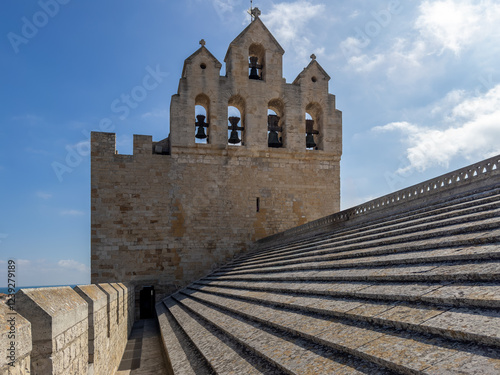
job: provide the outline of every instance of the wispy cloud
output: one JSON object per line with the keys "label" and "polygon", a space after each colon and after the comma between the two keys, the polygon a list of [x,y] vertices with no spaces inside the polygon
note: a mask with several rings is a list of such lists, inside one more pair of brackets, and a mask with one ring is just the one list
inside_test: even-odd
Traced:
{"label": "wispy cloud", "polygon": [[37,149],[30,147],[26,147],[24,150],[25,152],[37,155],[50,155],[48,154],[50,153],[45,150]]}
{"label": "wispy cloud", "polygon": [[59,213],[63,216],[81,216],[85,215],[85,212],[83,211],[71,209],[72,210],[64,210]]}
{"label": "wispy cloud", "polygon": [[62,260],[58,261],[57,265],[60,267],[72,270],[76,270],[80,272],[90,272],[89,267],[82,263],[70,259],[68,260]]}
{"label": "wispy cloud", "polygon": [[464,93],[459,91],[453,91],[436,105],[436,112],[447,111],[442,107],[448,103],[454,106],[448,110],[449,114],[443,121],[448,125],[443,128],[437,124],[433,127],[425,126],[408,122],[395,122],[374,128],[373,131],[401,131],[404,136],[403,140],[407,145],[406,153],[409,164],[396,172],[402,174],[413,170],[424,171],[433,166],[441,166],[448,167],[451,160],[459,156],[469,159],[485,158],[500,153],[500,125],[500,84],[481,95],[465,97]]}
{"label": "wispy cloud", "polygon": [[150,118],[157,119],[168,119],[169,117],[169,111],[165,109],[156,109],[156,110],[148,112],[145,113],[141,115],[141,118],[146,119],[152,119]]}
{"label": "wispy cloud", "polygon": [[465,0],[446,0],[442,1],[424,1],[420,6],[420,16],[416,19],[415,27],[421,34],[424,39],[433,44],[441,52],[448,50],[458,54],[464,49],[490,36],[489,29],[493,32],[498,28],[498,24],[500,20],[500,4],[494,1],[488,0],[479,1]]}
{"label": "wispy cloud", "polygon": [[48,199],[52,198],[53,195],[52,194],[40,191],[38,191],[37,193],[36,191],[36,196],[44,200],[48,200]]}
{"label": "wispy cloud", "polygon": [[42,259],[15,259],[16,263],[16,283],[20,286],[35,286],[58,285],[85,284],[89,283],[90,279],[90,271],[89,266],[73,259],[52,260]]}
{"label": "wispy cloud", "polygon": [[278,41],[286,47],[294,49],[298,56],[307,59],[312,52],[319,54],[324,53],[324,48],[319,48],[311,42],[312,36],[310,29],[308,26],[313,20],[317,20],[325,11],[325,4],[314,4],[308,1],[303,0],[299,0],[294,2],[285,2],[273,4],[271,9],[260,17],[269,28]]}
{"label": "wispy cloud", "polygon": [[[449,68],[450,59],[468,58],[473,59],[473,55],[468,56],[461,52],[468,49],[481,48],[488,43],[492,55],[500,50],[500,35],[497,30],[500,22],[500,5],[492,0],[475,1],[471,0],[447,0],[431,1],[425,0],[417,8],[417,13],[416,17],[406,22],[407,27],[403,28],[396,38],[393,34],[384,32],[382,25],[379,33],[370,37],[363,33],[367,27],[359,26],[360,31],[346,38],[341,42],[339,47],[347,61],[345,69],[354,71],[381,75],[399,84],[415,82],[441,75]],[[403,15],[393,15],[390,22],[385,27],[401,27],[399,22],[391,22],[400,19]],[[451,52],[447,59],[437,59],[446,52]],[[369,22],[375,22],[374,18]]]}
{"label": "wispy cloud", "polygon": [[29,114],[22,114],[24,115],[20,115],[14,116],[13,115],[12,120],[16,121],[25,122],[30,124],[34,124],[42,122],[43,118],[37,115]]}

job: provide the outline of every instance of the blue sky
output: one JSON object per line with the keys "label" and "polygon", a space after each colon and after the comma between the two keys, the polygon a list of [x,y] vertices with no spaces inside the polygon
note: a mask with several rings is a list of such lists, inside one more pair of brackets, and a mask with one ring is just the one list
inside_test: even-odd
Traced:
{"label": "blue sky", "polygon": [[[126,0],[88,1],[54,0],[29,1],[3,0],[0,6],[0,287],[6,285],[6,260],[16,258],[18,265],[18,286],[88,283],[90,279],[90,170],[88,136],[90,131],[106,128],[117,133],[117,148],[120,153],[132,153],[132,134],[148,134],[158,141],[168,136],[170,98],[176,91],[184,60],[198,48],[200,39],[205,39],[207,48],[222,62],[229,44],[250,21],[246,12],[251,2],[244,0]],[[379,1],[342,0],[330,1],[309,0],[283,1],[256,0],[253,4],[262,10],[261,18],[284,48],[284,76],[290,83],[309,62],[312,52],[331,77],[330,92],[336,95],[338,108],[343,111],[344,151],[341,164],[342,207],[346,208],[500,153],[500,5],[493,0]],[[139,89],[150,72],[156,71],[157,81],[146,90]],[[135,91],[144,95],[124,108],[124,97]]]}

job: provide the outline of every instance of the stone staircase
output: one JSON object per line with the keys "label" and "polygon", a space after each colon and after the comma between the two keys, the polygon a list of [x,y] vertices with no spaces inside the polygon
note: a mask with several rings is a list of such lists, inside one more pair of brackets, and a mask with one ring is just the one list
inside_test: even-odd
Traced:
{"label": "stone staircase", "polygon": [[500,177],[497,157],[480,184],[471,182],[467,188],[447,189],[430,199],[421,198],[412,204],[402,203],[396,207],[355,220],[344,213],[337,214],[344,221],[332,223],[336,218],[321,221],[316,228],[308,223],[306,230],[299,228],[261,242],[251,251],[157,304],[156,308],[171,372],[180,374],[500,374]]}

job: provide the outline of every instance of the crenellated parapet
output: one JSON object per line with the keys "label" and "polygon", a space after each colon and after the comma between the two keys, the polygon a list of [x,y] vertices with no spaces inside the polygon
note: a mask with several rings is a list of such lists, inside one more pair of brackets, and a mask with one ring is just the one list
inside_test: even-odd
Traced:
{"label": "crenellated parapet", "polygon": [[[8,363],[0,362],[0,374],[32,374],[55,375],[78,374],[115,374],[123,354],[129,333],[132,327],[134,314],[134,288],[121,283],[95,285],[82,285],[74,287],[59,287],[23,289],[16,293],[14,316],[6,306],[0,303],[0,316],[5,317],[15,316],[16,326],[15,348],[14,353],[15,359],[13,367]],[[1,325],[0,337],[7,338],[9,333],[6,325]]]}

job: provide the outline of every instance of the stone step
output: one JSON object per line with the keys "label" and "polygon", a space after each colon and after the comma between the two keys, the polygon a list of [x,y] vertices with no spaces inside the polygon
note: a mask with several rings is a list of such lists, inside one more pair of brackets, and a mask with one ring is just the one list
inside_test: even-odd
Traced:
{"label": "stone step", "polygon": [[[209,307],[182,294],[177,294],[172,297],[181,305],[200,318],[221,329],[224,333],[274,365],[285,373],[292,374],[387,374],[391,372],[361,360],[355,360],[336,351],[297,337],[293,337],[289,334],[275,330],[270,329],[263,325],[255,322],[248,322],[243,320],[236,315],[228,312],[221,312],[218,308]],[[246,374],[244,371],[239,373]]]}
{"label": "stone step", "polygon": [[[441,223],[446,223],[445,219],[459,218],[465,215],[469,215],[486,211],[491,211],[500,207],[500,196],[488,197],[489,201],[483,204],[477,205],[472,202],[467,203],[468,207],[457,207],[453,209],[448,207],[438,214],[433,212],[428,212],[413,216],[409,216],[396,220],[392,220],[372,225],[367,225],[360,228],[339,230],[334,233],[336,238],[350,238],[357,236],[361,233],[367,234],[382,233],[390,230],[403,229],[410,226],[424,223],[425,224],[434,223],[434,225]],[[296,247],[302,247],[304,243],[310,243],[312,241],[318,245],[331,239],[332,233],[328,233],[312,238],[308,238],[294,243],[282,244],[268,248],[263,249],[247,255],[244,259],[256,258],[257,254],[266,255],[276,254],[284,249],[292,250]],[[494,215],[489,216],[494,218]]]}
{"label": "stone step", "polygon": [[319,313],[323,315],[355,321],[361,321],[373,324],[422,333],[434,334],[443,337],[480,344],[500,347],[500,312],[485,309],[457,308],[445,306],[426,306],[416,303],[380,301],[328,297],[306,296],[295,293],[279,293],[250,291],[241,289],[228,289],[206,286],[191,286],[189,289],[215,295],[232,298],[260,305],[282,307],[292,310],[297,310],[309,313]]}
{"label": "stone step", "polygon": [[[410,243],[414,243],[419,241],[426,245],[429,244],[429,240],[438,239],[434,242],[446,243],[447,247],[450,242],[455,243],[455,246],[468,245],[469,241],[480,240],[472,243],[485,243],[484,237],[488,241],[497,242],[500,237],[500,219],[496,218],[483,219],[476,222],[451,225],[447,227],[431,229],[415,232],[408,231],[407,233],[401,234],[387,233],[386,237],[373,239],[369,238],[360,238],[359,240],[339,241],[332,240],[328,244],[324,244],[320,246],[313,244],[303,248],[293,250],[274,256],[270,256],[265,259],[248,261],[218,270],[215,272],[222,272],[227,269],[235,269],[239,267],[248,266],[248,267],[257,265],[262,266],[269,262],[292,260],[299,256],[301,259],[306,260],[311,257],[351,250],[356,250],[383,246],[403,244],[405,246]],[[461,237],[466,242],[457,243],[456,238],[461,235],[466,235]],[[448,238],[448,243],[444,240]]]}
{"label": "stone step", "polygon": [[[433,206],[413,212],[406,212],[396,219],[394,214],[389,220],[380,220],[377,222],[368,222],[353,227],[339,228],[334,235],[347,234],[357,234],[360,230],[367,231],[372,230],[390,225],[395,225],[403,223],[403,226],[410,221],[416,219],[433,220],[434,216],[446,214],[455,212],[460,213],[461,210],[468,208],[475,210],[476,206],[480,207],[479,211],[483,210],[488,208],[488,204],[492,203],[496,207],[500,198],[500,189],[495,189],[494,191],[488,192],[488,196],[484,197],[482,194],[477,200],[471,200],[470,196],[464,197],[468,200],[455,204],[449,203],[438,205],[442,208],[434,208]],[[265,244],[262,248],[241,256],[234,261],[241,261],[245,259],[253,258],[258,254],[262,254],[280,251],[283,248],[291,249],[295,246],[310,242],[311,240],[318,241],[328,239],[332,233],[324,233],[326,234],[316,235],[303,239],[276,244]]]}
{"label": "stone step", "polygon": [[455,281],[480,281],[487,282],[500,280],[500,260],[476,261],[454,262],[428,263],[421,265],[398,265],[391,267],[380,266],[322,270],[306,270],[278,272],[270,274],[258,274],[207,276],[205,280],[220,280],[253,281],[265,280],[270,281],[414,281],[418,282]]}
{"label": "stone step", "polygon": [[[354,233],[338,233],[325,239],[311,238],[305,244],[290,246],[274,252],[255,256],[244,261],[232,263],[229,267],[241,267],[261,262],[278,256],[282,254],[288,255],[295,252],[300,252],[328,247],[335,243],[341,243],[346,244],[353,243],[357,243],[364,239],[371,239],[371,240],[409,233],[414,233],[446,227],[461,225],[464,223],[478,222],[485,219],[500,217],[500,209],[496,208],[484,212],[462,215],[451,218],[444,218],[436,221],[431,218],[426,218],[416,221],[407,223],[407,225],[398,225],[396,228],[392,226],[388,226],[377,229],[376,231],[372,230],[363,231],[359,230]],[[229,266],[223,267],[228,269]],[[500,202],[497,203],[500,207]]]}
{"label": "stone step", "polygon": [[188,375],[211,375],[215,373],[214,371],[194,346],[186,333],[182,329],[162,301],[156,305],[156,309],[161,335],[164,350],[170,370],[175,375],[179,374]]}
{"label": "stone step", "polygon": [[400,253],[396,253],[398,249],[390,249],[366,251],[350,251],[346,260],[346,254],[342,253],[335,256],[330,255],[312,260],[304,259],[300,258],[294,259],[293,263],[289,261],[285,264],[267,264],[224,272],[216,273],[218,275],[239,275],[261,273],[274,273],[278,272],[317,269],[352,268],[361,266],[368,267],[387,265],[416,264],[457,261],[485,260],[500,259],[500,244],[496,245],[489,245],[461,247],[449,247],[433,250],[424,250],[410,251],[406,248]]}
{"label": "stone step", "polygon": [[182,293],[194,300],[240,316],[247,320],[255,321],[273,328],[285,331],[303,338],[387,368],[403,374],[424,374],[469,373],[473,370],[482,374],[493,374],[500,373],[500,361],[498,352],[489,347],[479,346],[472,348],[470,344],[440,338],[433,335],[427,335],[394,330],[387,327],[383,328],[357,321],[355,325],[344,320],[318,314],[307,314],[283,308],[264,306],[219,296],[211,295],[197,291],[188,290]]}
{"label": "stone step", "polygon": [[[284,259],[273,260],[254,266],[245,268],[241,268],[242,271],[253,270],[266,270],[273,267],[295,266],[298,264],[307,264],[334,261],[354,262],[363,258],[380,256],[393,254],[394,255],[403,254],[413,252],[416,254],[421,253],[424,258],[426,251],[430,253],[444,249],[451,251],[455,249],[463,254],[470,253],[478,253],[477,258],[488,258],[488,252],[492,252],[492,257],[495,257],[497,247],[500,242],[500,229],[483,232],[477,232],[447,236],[435,237],[426,240],[424,239],[410,240],[392,244],[376,243],[371,246],[365,247],[364,244],[340,246],[330,249],[325,249],[303,254],[304,255],[297,254]],[[233,271],[229,269],[214,271],[211,276],[223,275]],[[241,270],[235,268],[234,272]]]}
{"label": "stone step", "polygon": [[229,337],[224,335],[199,321],[189,312],[174,298],[168,298],[163,301],[168,310],[189,337],[189,339],[210,365],[215,374],[227,375],[248,374],[263,374],[268,373],[282,375],[282,371],[270,371],[270,366],[243,349]]}
{"label": "stone step", "polygon": [[321,298],[323,296],[328,296],[340,298],[351,298],[366,299],[374,301],[389,301],[396,302],[401,301],[471,308],[478,307],[489,309],[500,309],[500,282],[478,283],[455,282],[433,283],[429,282],[417,283],[371,282],[315,282],[311,281],[295,282],[271,281],[255,281],[251,282],[219,280],[200,280],[193,285],[212,286],[228,289],[243,289],[251,291],[278,293],[294,293]]}

